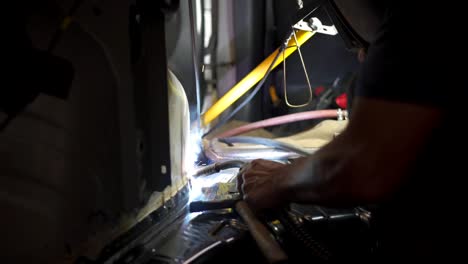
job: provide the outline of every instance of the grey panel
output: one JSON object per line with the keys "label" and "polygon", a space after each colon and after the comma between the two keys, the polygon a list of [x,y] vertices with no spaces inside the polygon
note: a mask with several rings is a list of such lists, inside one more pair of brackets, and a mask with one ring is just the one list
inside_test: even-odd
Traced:
{"label": "grey panel", "polygon": [[[265,1],[236,0],[234,3],[234,21],[236,65],[237,81],[239,81],[260,63],[265,57]],[[262,98],[263,91],[260,91],[258,95],[235,116],[236,120],[255,121],[262,118]]]}

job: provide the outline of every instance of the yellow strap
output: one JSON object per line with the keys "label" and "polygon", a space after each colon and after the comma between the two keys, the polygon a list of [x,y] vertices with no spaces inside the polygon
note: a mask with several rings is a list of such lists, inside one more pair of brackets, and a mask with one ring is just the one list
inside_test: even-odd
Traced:
{"label": "yellow strap", "polygon": [[64,31],[68,28],[71,23],[73,19],[71,16],[68,16],[64,18],[60,26],[60,28],[63,32]]}
{"label": "yellow strap", "polygon": [[[262,79],[266,73],[270,65],[279,51],[279,49],[277,49],[239,82],[233,87],[202,115],[202,119],[203,125],[207,125],[210,123],[248,91]],[[297,39],[299,47],[313,36],[316,32],[300,31],[297,34]],[[277,67],[283,60],[288,57],[297,50],[297,47],[291,47],[284,51],[284,56],[279,56],[272,68],[273,69]],[[290,39],[288,46],[296,46],[294,39]]]}
{"label": "yellow strap", "polygon": [[269,88],[269,91],[270,97],[274,106],[276,106],[280,103],[280,99],[278,95],[277,96],[276,87],[273,85],[272,84]]}

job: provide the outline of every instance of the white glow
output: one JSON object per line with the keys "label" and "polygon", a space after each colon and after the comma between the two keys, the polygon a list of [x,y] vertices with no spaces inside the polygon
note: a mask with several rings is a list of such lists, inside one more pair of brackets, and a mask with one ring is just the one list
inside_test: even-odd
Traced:
{"label": "white glow", "polygon": [[[202,16],[203,14],[201,0],[195,0],[195,4],[196,12],[195,17],[196,15],[196,26],[198,34],[202,33],[201,32],[202,24]],[[188,0],[191,1],[193,0]]]}
{"label": "white glow", "polygon": [[190,188],[189,202],[193,201],[193,199],[201,194],[201,188],[198,184],[198,181],[193,177],[198,167],[196,163],[198,159],[198,157],[202,150],[201,137],[201,133],[198,129],[194,129],[190,134],[186,146],[186,153],[184,162],[184,166],[186,170],[186,174],[190,183],[191,190]]}
{"label": "white glow", "polygon": [[189,135],[188,140],[186,145],[185,166],[186,169],[187,167],[187,174],[190,179],[195,171],[197,165],[196,163],[200,153],[202,152],[202,138],[201,140],[202,135],[201,131],[197,128],[194,129],[195,125],[193,125]]}
{"label": "white glow", "polygon": [[191,184],[192,188],[191,189],[189,201],[198,200],[204,196],[203,189],[211,187],[217,183],[227,183],[236,176],[239,170],[238,168],[233,168],[231,169],[227,169],[215,174],[203,176],[196,178],[191,178]]}
{"label": "white glow", "polygon": [[212,35],[212,17],[211,0],[205,0],[204,3],[205,6],[204,7],[203,13],[204,17],[204,31],[205,29],[204,35],[205,33],[204,40],[204,47],[208,47],[210,39]]}

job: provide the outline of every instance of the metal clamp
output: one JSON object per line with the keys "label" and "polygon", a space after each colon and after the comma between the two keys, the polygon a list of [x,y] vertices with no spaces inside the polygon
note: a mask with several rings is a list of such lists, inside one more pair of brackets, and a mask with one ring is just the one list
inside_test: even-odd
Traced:
{"label": "metal clamp", "polygon": [[305,107],[305,106],[309,105],[312,100],[313,94],[313,93],[309,78],[305,64],[298,41],[296,35],[296,29],[293,28],[290,37],[288,38],[288,42],[293,37],[295,44],[296,45],[290,46],[286,46],[285,49],[290,48],[296,48],[302,65],[306,81],[307,81],[308,93],[309,93],[308,98],[308,99],[305,103],[297,105],[295,104],[290,103],[288,97],[287,84],[286,63],[285,50],[282,51],[283,59],[283,84],[284,96],[285,102],[288,107],[295,108]]}
{"label": "metal clamp", "polygon": [[293,26],[294,29],[313,32],[314,31],[318,33],[335,36],[339,33],[334,25],[329,26],[323,25],[323,24],[317,17],[313,17],[307,22],[303,20],[302,20]]}
{"label": "metal clamp", "polygon": [[337,112],[337,117],[338,121],[340,121],[347,120],[348,118],[348,111],[340,109],[338,109]]}

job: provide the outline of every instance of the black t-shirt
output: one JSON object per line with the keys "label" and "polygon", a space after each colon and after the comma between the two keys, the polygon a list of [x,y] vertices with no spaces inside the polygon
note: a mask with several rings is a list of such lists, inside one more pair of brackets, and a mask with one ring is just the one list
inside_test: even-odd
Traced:
{"label": "black t-shirt", "polygon": [[[468,189],[465,165],[468,161],[464,152],[467,148],[467,138],[464,133],[465,122],[464,101],[468,99],[467,92],[466,49],[463,44],[464,32],[463,24],[456,22],[460,17],[456,6],[447,4],[410,6],[396,3],[388,10],[385,20],[376,37],[369,47],[366,60],[363,64],[355,95],[357,96],[423,105],[440,109],[443,114],[443,120],[440,126],[431,131],[431,137],[412,169],[411,177],[391,200],[379,206],[376,215],[379,244],[380,261],[397,260],[442,260],[446,262],[462,252],[458,250],[464,238],[461,234],[465,234],[464,211],[466,204],[463,199],[463,189]],[[392,166],[390,159],[387,166]]]}

